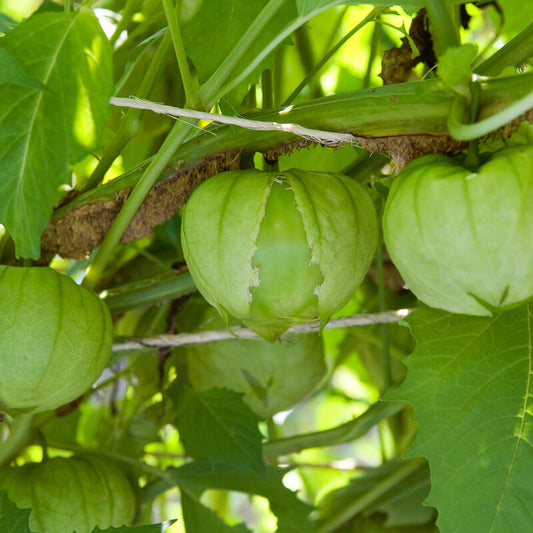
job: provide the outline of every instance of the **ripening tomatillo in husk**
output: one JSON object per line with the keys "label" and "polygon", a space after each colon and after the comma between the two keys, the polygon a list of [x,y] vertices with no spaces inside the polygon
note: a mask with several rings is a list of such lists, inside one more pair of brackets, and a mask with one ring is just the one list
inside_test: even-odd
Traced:
{"label": "ripening tomatillo in husk", "polygon": [[[261,417],[267,419],[277,413],[291,408],[313,390],[326,373],[322,339],[318,332],[302,334],[287,334],[274,343],[261,339],[246,339],[236,338],[180,347],[179,352],[187,355],[187,370],[189,381],[195,390],[207,390],[213,388],[227,388],[244,394],[243,399],[254,412]],[[206,303],[204,299],[197,295],[190,298],[180,312],[178,319],[180,332],[192,332],[220,330],[225,328],[224,321],[212,306]],[[243,325],[235,319],[230,319],[230,327]]]}
{"label": "ripening tomatillo in husk", "polygon": [[264,172],[256,170],[224,172],[207,180],[195,190],[184,208],[182,226],[182,245],[189,270],[201,294],[225,317],[229,314],[241,320],[251,329],[268,340],[274,340],[294,324],[320,319],[322,325],[353,296],[367,272],[377,245],[377,222],[375,210],[368,192],[358,183],[343,175],[295,170],[280,172]]}
{"label": "ripening tomatillo in husk", "polygon": [[383,220],[384,239],[392,260],[415,295],[428,305],[453,312],[474,315],[489,315],[498,310],[522,303],[533,296],[533,146],[523,145],[505,149],[493,154],[475,171],[465,168],[459,160],[439,155],[424,156],[409,164],[393,183],[386,204]]}
{"label": "ripening tomatillo in husk", "polygon": [[110,356],[113,337],[112,323],[108,309],[98,296],[85,288],[77,285],[72,279],[49,268],[0,266],[0,410],[12,414],[23,412],[38,412],[57,408],[76,399],[88,390],[104,369]]}

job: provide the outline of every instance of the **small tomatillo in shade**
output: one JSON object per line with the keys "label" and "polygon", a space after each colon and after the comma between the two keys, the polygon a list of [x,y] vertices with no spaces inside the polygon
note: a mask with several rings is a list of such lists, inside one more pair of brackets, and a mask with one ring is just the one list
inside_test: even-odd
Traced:
{"label": "small tomatillo in shade", "polygon": [[378,234],[376,213],[369,193],[357,182],[340,174],[302,171],[293,169],[282,172],[264,172],[256,170],[228,171],[210,178],[195,190],[183,210],[182,243],[185,258],[192,276],[201,294],[226,318],[231,315],[244,322],[249,328],[268,340],[274,340],[293,325],[319,319],[322,325],[353,296],[368,270],[377,245]]}

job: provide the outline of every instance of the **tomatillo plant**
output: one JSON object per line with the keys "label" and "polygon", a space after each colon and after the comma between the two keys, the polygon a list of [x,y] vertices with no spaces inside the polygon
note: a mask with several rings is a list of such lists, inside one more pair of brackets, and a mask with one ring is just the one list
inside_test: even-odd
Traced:
{"label": "tomatillo plant", "polygon": [[384,238],[391,258],[414,294],[426,304],[453,312],[474,315],[489,315],[498,310],[521,303],[533,296],[533,146],[524,145],[504,149],[493,154],[475,171],[465,168],[459,160],[440,155],[424,156],[409,164],[393,183],[386,204],[383,220]]}
{"label": "tomatillo plant", "polygon": [[113,335],[111,317],[104,303],[92,292],[77,285],[72,279],[49,268],[34,267],[30,268],[0,266],[0,347],[0,410],[11,414],[37,412],[53,409],[74,400],[84,393],[100,375],[110,356]]}
{"label": "tomatillo plant", "polygon": [[304,171],[293,169],[282,173],[251,170],[225,172],[207,180],[195,190],[183,210],[182,243],[185,258],[191,274],[200,292],[228,322],[228,314],[240,319],[252,330],[267,340],[275,340],[292,325],[319,319],[324,326],[333,313],[343,307],[353,295],[366,274],[376,249],[378,233],[376,212],[369,194],[360,184],[343,175]]}
{"label": "tomatillo plant", "polygon": [[22,466],[5,467],[0,470],[0,489],[6,490],[10,499],[20,508],[31,508],[29,523],[31,530],[43,533],[91,533],[98,527],[130,525],[134,519],[136,511],[136,497],[134,488],[127,475],[114,461],[101,457],[87,455],[68,457],[55,457],[40,463],[27,463]]}

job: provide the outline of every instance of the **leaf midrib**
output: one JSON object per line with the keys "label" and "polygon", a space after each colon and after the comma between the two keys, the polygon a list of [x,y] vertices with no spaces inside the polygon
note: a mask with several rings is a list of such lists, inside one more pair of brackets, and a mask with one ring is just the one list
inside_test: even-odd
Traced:
{"label": "leaf midrib", "polygon": [[[25,144],[24,152],[21,163],[21,167],[19,175],[19,179],[18,183],[21,184],[25,174],[27,162],[29,161],[28,153],[31,145],[30,139],[31,140],[34,129],[34,125],[45,91],[39,91],[39,92],[32,116],[29,125],[26,146]],[[71,29],[77,18],[73,16],[62,35],[55,50],[55,52],[51,57],[48,68],[42,81],[45,86],[48,82],[52,72],[57,62],[57,59],[61,51],[65,41],[70,32]]]}
{"label": "leaf midrib", "polygon": [[522,409],[520,425],[518,434],[517,434],[512,456],[507,472],[507,474],[501,495],[496,506],[496,511],[493,518],[489,531],[491,533],[495,530],[496,521],[498,517],[509,486],[510,486],[510,480],[517,458],[519,448],[523,438],[524,427],[527,414],[527,406],[531,387],[532,365],[532,324],[531,322],[532,314],[529,304],[527,308],[528,337],[529,341],[528,352],[528,357],[529,365],[523,404]]}

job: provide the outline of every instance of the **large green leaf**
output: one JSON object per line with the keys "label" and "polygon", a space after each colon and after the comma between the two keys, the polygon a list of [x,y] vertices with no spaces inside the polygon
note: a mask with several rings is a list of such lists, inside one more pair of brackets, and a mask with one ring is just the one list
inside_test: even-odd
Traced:
{"label": "large green leaf", "polygon": [[29,523],[30,509],[21,510],[9,499],[5,490],[0,490],[0,533],[30,533]]}
{"label": "large green leaf", "polygon": [[203,458],[216,462],[221,462],[238,467],[248,467],[259,473],[264,473],[264,465],[262,457],[262,436],[258,428],[259,419],[243,401],[242,394],[226,389],[215,388],[197,392],[189,386],[171,385],[167,393],[175,402],[177,407],[175,419],[184,447],[189,455],[196,458]]}
{"label": "large green leaf", "polygon": [[30,77],[47,86],[45,90],[7,83],[0,87],[0,223],[4,224],[14,239],[18,256],[39,258],[40,235],[48,223],[52,208],[58,198],[58,187],[71,182],[69,165],[77,162],[98,147],[103,129],[108,119],[108,101],[112,91],[111,48],[92,11],[84,9],[75,14],[55,13],[38,13],[22,23],[0,40],[0,45],[21,64]]}
{"label": "large green leaf", "polygon": [[532,371],[532,304],[486,318],[455,315],[423,306],[407,319],[418,346],[407,359],[408,373],[406,380],[391,397],[408,401],[414,405],[413,418],[420,424],[419,434],[409,454],[427,457],[430,465],[432,488],[428,502],[439,509],[438,525],[443,532],[476,531],[490,532],[529,531],[533,522],[533,485],[531,481],[533,476]]}

